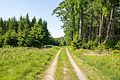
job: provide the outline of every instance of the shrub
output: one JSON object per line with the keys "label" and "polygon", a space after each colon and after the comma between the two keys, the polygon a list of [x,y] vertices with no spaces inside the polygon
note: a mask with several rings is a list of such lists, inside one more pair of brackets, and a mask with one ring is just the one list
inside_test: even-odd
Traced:
{"label": "shrub", "polygon": [[73,50],[77,49],[76,43],[73,41],[72,40],[71,45]]}
{"label": "shrub", "polygon": [[15,32],[9,33],[11,32],[7,32],[5,36],[4,45],[17,46],[18,44],[17,45],[18,41],[18,38]]}
{"label": "shrub", "polygon": [[91,39],[91,41],[88,41],[87,45],[88,43],[88,49],[93,49],[94,47],[94,43]]}
{"label": "shrub", "polygon": [[72,44],[73,49],[77,49],[82,48],[82,41],[80,40],[74,40],[76,41],[72,41],[71,46]]}
{"label": "shrub", "polygon": [[91,40],[90,42],[89,40],[86,47],[89,49],[95,49],[96,48],[98,44],[96,40],[95,41]]}
{"label": "shrub", "polygon": [[103,44],[99,44],[97,48],[97,49],[102,50],[106,49],[106,45]]}
{"label": "shrub", "polygon": [[0,47],[2,47],[4,43],[4,36],[0,35]]}
{"label": "shrub", "polygon": [[118,42],[115,46],[116,49],[120,50],[120,41],[118,41]]}
{"label": "shrub", "polygon": [[113,52],[112,50],[112,54],[120,54],[120,50],[114,50]]}
{"label": "shrub", "polygon": [[89,47],[88,42],[87,44],[86,42],[82,44],[83,49],[89,49]]}

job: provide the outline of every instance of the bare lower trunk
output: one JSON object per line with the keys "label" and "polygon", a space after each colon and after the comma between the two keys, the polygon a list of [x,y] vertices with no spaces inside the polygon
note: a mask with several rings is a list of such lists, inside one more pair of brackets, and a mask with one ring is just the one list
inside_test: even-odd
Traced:
{"label": "bare lower trunk", "polygon": [[[106,37],[104,41],[104,45],[106,43],[109,37],[111,32],[110,31],[111,27],[112,29],[113,23],[113,19],[114,7],[111,9],[110,16],[110,18],[107,29],[107,33]],[[114,6],[114,5],[113,4],[113,6]]]}
{"label": "bare lower trunk", "polygon": [[80,18],[80,22],[79,31],[79,39],[82,40],[82,34],[83,22],[83,8],[81,8]]}
{"label": "bare lower trunk", "polygon": [[100,14],[100,20],[99,33],[99,42],[101,45],[101,38],[103,25],[103,16],[101,11]]}
{"label": "bare lower trunk", "polygon": [[[72,7],[71,12],[72,17],[71,18],[72,22],[71,20],[72,25],[71,23],[72,32],[72,36],[71,37],[73,41],[75,33],[76,32],[75,27],[75,20],[74,11],[74,7]],[[71,4],[71,6],[74,6],[74,4]]]}
{"label": "bare lower trunk", "polygon": [[88,36],[88,40],[91,40],[93,27],[93,10],[91,10],[90,13],[91,13],[89,17],[90,17],[89,23],[88,27],[89,25],[88,31],[89,35]]}
{"label": "bare lower trunk", "polygon": [[76,32],[75,25],[75,19],[74,12],[74,8],[72,8],[72,14],[71,12],[72,16],[72,22],[73,34],[73,38]]}

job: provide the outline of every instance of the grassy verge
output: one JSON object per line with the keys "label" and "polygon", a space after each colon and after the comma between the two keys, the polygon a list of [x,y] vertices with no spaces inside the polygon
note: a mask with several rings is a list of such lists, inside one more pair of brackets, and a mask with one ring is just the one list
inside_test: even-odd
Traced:
{"label": "grassy verge", "polygon": [[[86,75],[88,78],[88,80],[119,80],[120,78],[120,57],[119,53],[114,55],[110,54],[111,55],[103,55],[105,54],[97,55],[92,55],[94,54],[90,55],[84,55],[87,51],[88,53],[88,51],[81,49],[73,51],[70,47],[69,50],[70,50],[72,57],[73,55],[76,62],[80,67]],[[94,51],[90,51],[89,49],[89,53],[93,52]]]}
{"label": "grassy verge", "polygon": [[59,56],[58,60],[57,67],[55,75],[55,80],[78,80],[77,76],[74,71],[68,57],[66,53],[65,47],[64,50],[63,48]]}
{"label": "grassy verge", "polygon": [[41,79],[45,70],[47,65],[51,62],[52,59],[58,51],[60,49],[58,48],[52,48],[46,49],[30,48],[26,48],[19,47],[17,48],[0,48],[0,80],[36,80]]}

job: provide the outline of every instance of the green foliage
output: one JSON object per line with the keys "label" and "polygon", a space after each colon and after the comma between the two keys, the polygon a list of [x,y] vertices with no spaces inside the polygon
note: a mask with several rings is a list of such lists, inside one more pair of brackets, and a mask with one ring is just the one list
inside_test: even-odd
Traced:
{"label": "green foliage", "polygon": [[30,21],[28,13],[25,17],[21,16],[19,20],[17,21],[15,17],[11,18],[9,18],[9,19],[5,21],[1,18],[0,19],[0,35],[1,33],[0,40],[0,47],[7,45],[14,46],[14,47],[17,46],[21,46],[36,47],[43,47],[43,45],[48,45],[50,44],[51,36],[47,28],[47,22],[42,20],[41,17],[38,21],[38,23],[35,17],[31,20],[33,21]]}
{"label": "green foliage", "polygon": [[0,47],[2,47],[4,43],[4,36],[0,35]]}
{"label": "green foliage", "polygon": [[78,40],[74,41],[71,43],[71,44],[74,50],[75,49],[79,49],[82,45],[82,41]]}
{"label": "green foliage", "polygon": [[6,32],[5,36],[4,37],[4,45],[17,46],[18,44],[17,45],[18,41],[18,38],[15,32]]}
{"label": "green foliage", "polygon": [[73,49],[77,49],[81,48],[86,49],[95,49],[98,45],[98,44],[97,40],[93,41],[92,40],[87,42],[85,40],[81,41],[83,40],[77,40],[73,41],[71,45],[73,46]]}
{"label": "green foliage", "polygon": [[83,41],[79,40],[79,35],[77,34],[75,35],[74,36],[74,42],[73,40],[71,44],[73,48],[74,49],[78,49],[82,47],[82,42]]}
{"label": "green foliage", "polygon": [[117,41],[119,42],[115,45],[116,49],[120,50],[120,41]]}
{"label": "green foliage", "polygon": [[120,50],[114,50],[113,49],[112,54],[118,55],[119,57],[120,53]]}
{"label": "green foliage", "polygon": [[55,15],[60,18],[60,19],[63,23],[63,25],[62,27],[64,31],[65,35],[65,40],[67,45],[71,45],[71,43],[74,48],[80,48],[93,49],[99,45],[104,43],[107,47],[108,48],[113,48],[120,39],[120,31],[119,27],[120,23],[119,3],[118,0],[71,0],[63,0],[59,5],[58,7],[54,9],[53,14],[57,14]]}
{"label": "green foliage", "polygon": [[79,80],[76,74],[75,73],[75,72],[72,66],[66,53],[66,49],[64,48],[63,48],[58,58],[57,66],[55,74],[55,80],[65,80],[67,77],[71,80]]}
{"label": "green foliage", "polygon": [[32,28],[29,35],[28,36],[28,40],[26,41],[27,45],[27,46],[32,47],[39,47],[43,46],[43,41],[42,43],[43,39],[43,35],[44,36],[42,32],[42,27],[40,26],[36,23],[34,26],[33,28],[32,26]]}
{"label": "green foliage", "polygon": [[52,38],[51,42],[53,42],[50,44],[57,46],[65,46],[66,45],[66,41],[65,41],[64,37],[60,37],[58,38]]}
{"label": "green foliage", "polygon": [[41,80],[45,71],[47,68],[47,67],[54,57],[59,49],[52,47],[54,48],[44,49],[32,48],[22,47],[18,47],[14,48],[10,47],[6,47],[4,48],[0,48],[0,80],[9,80],[7,79],[12,80],[36,80],[40,79]]}
{"label": "green foliage", "polygon": [[[112,54],[104,54],[104,53],[100,55],[101,54],[94,53],[96,54],[93,54],[94,50],[87,50],[89,51],[85,50],[81,50],[81,49],[73,51],[74,50],[68,49],[72,52],[70,53],[74,53],[72,55],[76,56],[75,59],[78,64],[80,64],[80,69],[81,67],[86,74],[86,77],[87,75],[89,79],[88,80],[90,79],[91,80],[97,79],[97,80],[118,80],[120,79],[119,72],[120,74],[120,70],[118,69],[120,69],[119,65],[120,61],[119,56],[120,58],[120,52],[119,50],[115,50],[111,52],[114,53]],[[88,51],[89,53],[89,54],[87,53]],[[97,76],[98,74],[98,77],[95,77]],[[112,55],[114,54],[115,54],[116,55]],[[98,79],[96,78],[100,78]],[[91,74],[93,75],[90,75]]]}
{"label": "green foliage", "polygon": [[26,41],[25,37],[23,33],[19,33],[18,36],[18,45],[21,46],[25,46]]}
{"label": "green foliage", "polygon": [[91,40],[90,42],[89,40],[86,47],[89,49],[95,49],[96,45],[96,42]]}
{"label": "green foliage", "polygon": [[97,49],[101,50],[105,50],[107,48],[105,44],[99,44],[97,48]]}

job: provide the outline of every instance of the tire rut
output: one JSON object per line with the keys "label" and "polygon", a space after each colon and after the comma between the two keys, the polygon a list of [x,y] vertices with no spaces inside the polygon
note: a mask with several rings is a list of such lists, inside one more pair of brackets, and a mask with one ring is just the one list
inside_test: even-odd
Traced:
{"label": "tire rut", "polygon": [[60,50],[59,51],[55,57],[51,65],[48,69],[48,71],[47,71],[43,80],[55,80],[54,77],[54,76],[56,69],[57,65],[58,57],[62,49]]}
{"label": "tire rut", "polygon": [[70,61],[73,67],[73,68],[79,79],[80,80],[86,80],[86,77],[85,76],[79,68],[71,56],[67,48],[66,47],[66,51]]}

